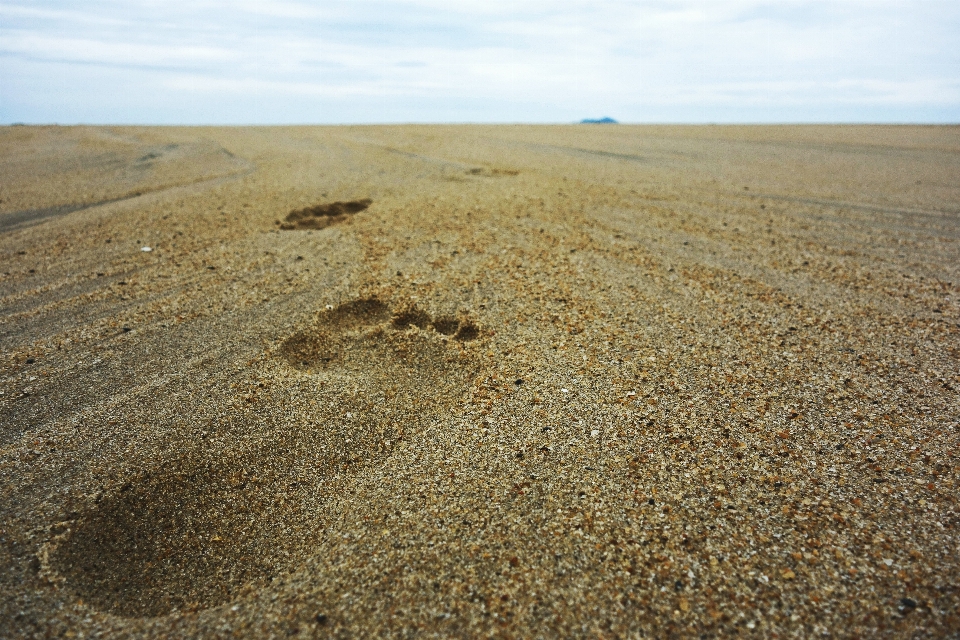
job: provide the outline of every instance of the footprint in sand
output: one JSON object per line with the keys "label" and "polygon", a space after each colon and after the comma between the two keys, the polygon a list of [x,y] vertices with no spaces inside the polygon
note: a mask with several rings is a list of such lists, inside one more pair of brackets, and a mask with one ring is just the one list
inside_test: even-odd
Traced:
{"label": "footprint in sand", "polygon": [[519,175],[520,171],[511,169],[499,168],[480,167],[476,168],[473,168],[466,171],[467,175],[486,177],[503,177]]}
{"label": "footprint in sand", "polygon": [[275,428],[255,446],[212,457],[197,449],[177,456],[130,480],[77,520],[48,550],[49,566],[78,597],[102,610],[126,617],[160,616],[181,609],[203,609],[226,603],[238,596],[244,586],[262,584],[318,553],[317,540],[333,515],[323,505],[361,469],[389,455],[398,439],[409,437],[461,397],[475,373],[475,361],[460,344],[480,337],[478,327],[461,317],[434,318],[412,306],[395,310],[376,298],[366,298],[324,312],[314,326],[296,333],[282,343],[278,355],[301,376],[322,379],[324,391],[317,394],[318,405],[333,408],[325,415],[304,416],[303,424]]}
{"label": "footprint in sand", "polygon": [[277,222],[281,230],[291,230],[322,229],[332,225],[340,223],[346,220],[351,216],[367,209],[373,202],[369,199],[328,203],[291,211],[286,217],[284,222]]}

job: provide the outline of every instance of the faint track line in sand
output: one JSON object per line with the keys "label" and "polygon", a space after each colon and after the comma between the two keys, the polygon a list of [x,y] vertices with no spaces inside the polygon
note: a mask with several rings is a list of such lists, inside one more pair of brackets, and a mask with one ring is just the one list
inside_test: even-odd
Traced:
{"label": "faint track line in sand", "polygon": [[347,138],[352,142],[374,147],[386,152],[424,162],[450,168],[450,167],[469,172],[477,170],[477,164],[471,164],[445,158],[426,155],[401,149],[375,141],[361,138]]}
{"label": "faint track line in sand", "polygon": [[848,209],[880,213],[885,213],[903,216],[917,216],[941,218],[951,220],[950,216],[960,216],[960,210],[929,211],[929,210],[890,207],[879,205],[864,204],[818,198],[791,196],[787,196],[772,194],[752,193],[749,197],[757,199],[765,199],[803,204],[824,206],[839,209]]}
{"label": "faint track line in sand", "polygon": [[[861,229],[866,222],[871,228],[888,233],[898,233],[919,234],[936,237],[953,239],[960,238],[960,211],[935,211],[901,208],[816,198],[762,194],[750,194],[750,199],[769,200],[837,210],[838,214],[827,213],[822,210],[814,214],[795,211],[780,211],[797,219],[819,220]],[[878,216],[857,216],[852,212],[883,214]],[[839,215],[845,211],[851,212],[850,216]]]}
{"label": "faint track line in sand", "polygon": [[655,154],[642,155],[599,150],[571,146],[547,144],[497,138],[486,137],[487,140],[500,144],[518,146],[530,150],[555,151],[564,153],[573,156],[588,156],[625,161],[644,164],[655,164],[668,160],[689,159],[693,157],[689,154],[681,152],[675,152],[671,154]]}
{"label": "faint track line in sand", "polygon": [[[252,174],[258,168],[255,164],[245,159],[240,159],[248,166],[243,170],[223,175],[167,185],[151,189],[139,190],[127,195],[116,198],[108,199],[92,203],[78,204],[69,204],[43,208],[22,210],[0,215],[0,233],[5,233],[30,227],[43,222],[48,219],[61,217],[69,214],[106,205],[130,201],[142,197],[172,191],[176,189],[201,186],[202,185],[211,186],[234,179],[239,179]],[[237,157],[225,150],[231,157]]]}

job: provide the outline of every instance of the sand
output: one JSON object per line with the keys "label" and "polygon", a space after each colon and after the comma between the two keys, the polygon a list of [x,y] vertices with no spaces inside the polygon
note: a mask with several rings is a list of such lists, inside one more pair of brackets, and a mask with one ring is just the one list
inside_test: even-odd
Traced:
{"label": "sand", "polygon": [[0,130],[0,626],[1,637],[716,637],[956,637],[960,632],[960,557],[957,497],[960,362],[960,127],[650,127],[581,125],[231,128],[9,127]]}

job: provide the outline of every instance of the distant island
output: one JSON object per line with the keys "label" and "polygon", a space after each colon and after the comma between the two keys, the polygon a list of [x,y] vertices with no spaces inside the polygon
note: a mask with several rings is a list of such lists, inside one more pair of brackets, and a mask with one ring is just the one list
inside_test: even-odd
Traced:
{"label": "distant island", "polygon": [[608,117],[604,117],[599,119],[585,119],[581,120],[581,124],[619,124],[615,119]]}

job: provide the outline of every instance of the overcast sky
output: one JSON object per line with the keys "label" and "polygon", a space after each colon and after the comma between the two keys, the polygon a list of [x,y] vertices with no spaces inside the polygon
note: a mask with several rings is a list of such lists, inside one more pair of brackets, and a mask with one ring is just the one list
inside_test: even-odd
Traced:
{"label": "overcast sky", "polygon": [[587,117],[611,116],[625,122],[960,122],[960,1],[956,0],[660,0],[656,1],[436,0],[223,1],[213,0],[0,0],[0,122],[170,123],[572,122]]}

